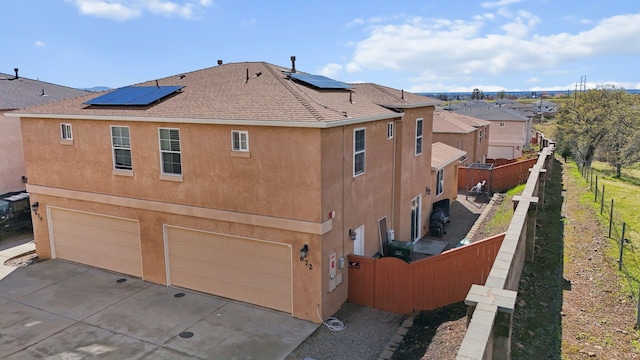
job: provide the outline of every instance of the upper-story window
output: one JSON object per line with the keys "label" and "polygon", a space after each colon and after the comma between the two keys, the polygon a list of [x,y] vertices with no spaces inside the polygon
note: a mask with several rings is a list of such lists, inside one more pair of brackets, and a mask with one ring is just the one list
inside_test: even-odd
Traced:
{"label": "upper-story window", "polygon": [[392,139],[394,135],[394,124],[393,122],[389,122],[388,124],[387,122],[387,139]]}
{"label": "upper-story window", "polygon": [[162,171],[163,174],[180,175],[182,174],[180,143],[180,133],[179,129],[159,128],[160,151]]}
{"label": "upper-story window", "polygon": [[132,170],[132,166],[131,149],[129,127],[125,126],[111,126],[111,133],[113,156],[114,169],[121,170]]}
{"label": "upper-story window", "polygon": [[416,156],[422,154],[423,138],[423,119],[417,119],[416,122],[416,135],[415,154]]}
{"label": "upper-story window", "polygon": [[63,123],[61,125],[61,139],[64,140],[73,140],[71,124]]}
{"label": "upper-story window", "polygon": [[246,152],[249,151],[248,132],[246,131],[232,131],[232,150],[235,151],[242,151]]}
{"label": "upper-story window", "polygon": [[355,129],[354,132],[354,177],[365,172],[365,146],[366,148],[365,139],[365,128]]}
{"label": "upper-story window", "polygon": [[480,144],[482,143],[483,133],[482,129],[479,130],[478,143]]}
{"label": "upper-story window", "polygon": [[485,142],[488,138],[488,130],[485,126],[484,128],[484,136]]}
{"label": "upper-story window", "polygon": [[506,123],[504,122],[500,122],[499,125],[499,127],[505,127],[506,125]]}

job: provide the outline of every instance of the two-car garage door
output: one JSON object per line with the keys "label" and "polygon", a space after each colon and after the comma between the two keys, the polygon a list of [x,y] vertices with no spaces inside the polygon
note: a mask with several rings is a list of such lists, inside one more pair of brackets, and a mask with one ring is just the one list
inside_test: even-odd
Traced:
{"label": "two-car garage door", "polygon": [[167,253],[167,276],[169,284],[196,290],[246,302],[286,312],[292,313],[292,278],[291,249],[289,245],[236,237],[225,235],[166,226],[165,230]]}

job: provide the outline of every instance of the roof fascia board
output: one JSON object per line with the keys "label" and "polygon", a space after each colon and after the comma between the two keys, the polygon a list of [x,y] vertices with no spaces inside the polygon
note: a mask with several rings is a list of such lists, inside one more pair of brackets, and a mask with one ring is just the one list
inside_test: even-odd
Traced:
{"label": "roof fascia board", "polygon": [[436,102],[429,102],[410,104],[377,104],[383,107],[390,108],[405,109],[409,109],[423,107],[436,106],[442,104],[441,100]]}
{"label": "roof fascia board", "polygon": [[273,120],[215,119],[182,118],[142,117],[83,115],[43,114],[15,113],[4,113],[9,117],[55,119],[80,120],[117,121],[176,123],[207,124],[208,125],[234,125],[257,126],[282,127],[315,128],[330,128],[381,120],[396,119],[401,120],[404,113],[397,113],[357,118],[346,118],[342,120],[328,121],[283,121]]}

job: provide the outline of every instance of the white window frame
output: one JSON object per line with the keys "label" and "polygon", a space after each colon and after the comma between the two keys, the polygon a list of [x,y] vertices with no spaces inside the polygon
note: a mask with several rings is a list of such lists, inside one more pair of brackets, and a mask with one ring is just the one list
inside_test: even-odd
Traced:
{"label": "white window frame", "polygon": [[423,148],[423,144],[424,122],[423,118],[419,118],[417,119],[416,120],[416,130],[415,151],[415,155],[417,156],[422,154]]}
{"label": "white window frame", "polygon": [[[181,176],[183,172],[182,171],[182,162],[180,138],[180,129],[176,128],[159,128],[159,144],[160,158],[161,174],[168,175]],[[179,155],[180,159],[180,172],[166,171],[163,156],[164,153],[169,154],[175,154]],[[176,140],[171,139],[171,131],[177,131],[178,137],[177,142],[178,146],[178,150],[173,150],[171,145],[173,141],[177,141]],[[162,130],[169,130],[169,139],[162,139]],[[163,140],[169,140],[170,142],[169,149],[163,149]]]}
{"label": "white window frame", "polygon": [[[116,126],[112,125],[110,128],[110,132],[112,148],[113,168],[115,170],[128,171],[132,171],[132,161],[131,143],[130,128],[127,126]],[[131,166],[127,167],[126,165],[118,165],[116,152],[119,150],[126,152],[128,151],[128,156],[131,163]],[[127,137],[122,136],[121,131],[119,136],[114,135],[114,130],[115,128],[123,129],[127,128]],[[119,144],[116,143],[116,138],[120,138]],[[122,141],[125,139],[126,137],[126,141]]]}
{"label": "white window frame", "polygon": [[487,141],[488,137],[488,131],[487,127],[483,127],[484,131],[484,140]]}
{"label": "white window frame", "polygon": [[[243,131],[233,130],[231,133],[231,143],[232,151],[247,152],[249,151],[249,146],[248,131]],[[238,141],[236,146],[236,136]]]}
{"label": "white window frame", "polygon": [[482,142],[483,131],[481,127],[479,130],[478,143],[481,144]]}
{"label": "white window frame", "polygon": [[387,125],[387,139],[393,139],[394,135],[394,123],[392,122],[388,122]]}
{"label": "white window frame", "polygon": [[61,123],[61,140],[73,140],[72,128],[71,124],[65,123]]}
{"label": "white window frame", "polygon": [[[354,129],[353,136],[353,176],[355,177],[365,173],[366,163],[366,128],[358,128]],[[362,149],[358,150],[357,147],[356,137],[359,132],[362,132],[363,136],[363,143]],[[358,162],[357,159],[361,154],[362,158],[362,169],[357,169],[356,166]]]}
{"label": "white window frame", "polygon": [[506,123],[504,122],[500,122],[499,125],[499,127],[505,127],[506,125]]}
{"label": "white window frame", "polygon": [[443,169],[439,169],[437,170],[436,179],[436,197],[442,194],[444,190],[444,167]]}

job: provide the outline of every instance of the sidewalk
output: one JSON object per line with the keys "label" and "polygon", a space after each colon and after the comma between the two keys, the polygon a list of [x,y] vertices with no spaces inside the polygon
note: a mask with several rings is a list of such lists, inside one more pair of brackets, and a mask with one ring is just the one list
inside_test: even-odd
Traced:
{"label": "sidewalk", "polygon": [[35,243],[32,234],[16,233],[18,234],[11,234],[12,236],[3,235],[0,242],[0,280],[1,280],[12,272],[18,268],[18,267],[3,265],[6,261],[13,258],[30,252],[35,251]]}

